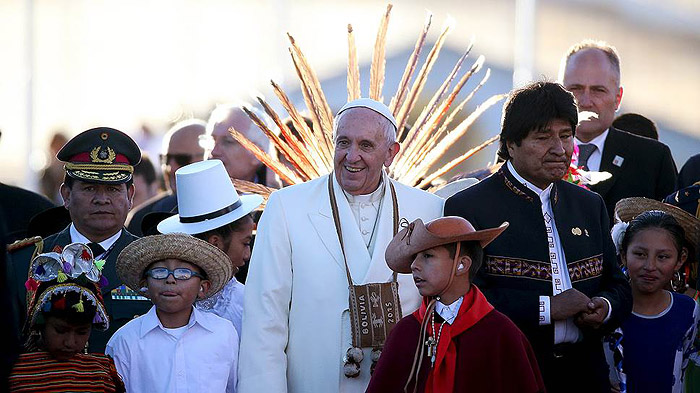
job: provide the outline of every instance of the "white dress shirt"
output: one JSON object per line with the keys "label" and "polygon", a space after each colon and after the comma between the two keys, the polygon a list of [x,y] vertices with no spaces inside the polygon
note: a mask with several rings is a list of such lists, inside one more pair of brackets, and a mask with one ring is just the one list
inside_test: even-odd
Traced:
{"label": "white dress shirt", "polygon": [[194,308],[188,324],[182,329],[165,329],[158,319],[155,305],[148,313],[129,322],[118,330],[109,341],[105,353],[113,357],[117,370],[124,381],[127,392],[169,393],[174,392],[235,392],[237,379],[238,337],[232,323],[211,313],[206,313]]}
{"label": "white dress shirt", "polygon": [[[106,252],[99,255],[94,255],[94,259],[102,259],[110,248],[111,248],[121,235],[122,231],[123,230],[119,230],[116,234],[98,243]],[[80,233],[75,227],[73,223],[71,223],[69,230],[70,235],[72,243],[80,243],[87,244],[93,242],[85,236]]]}
{"label": "white dress shirt", "polygon": [[446,305],[439,301],[436,302],[435,310],[448,324],[452,324],[456,318],[460,307],[463,302],[463,295],[449,305]]}
{"label": "white dress shirt", "polygon": [[361,195],[352,195],[344,191],[344,193],[357,223],[368,250],[372,251],[374,244],[376,225],[379,218],[379,211],[384,194],[385,189],[384,184],[386,183],[382,180],[376,190],[369,194]]}
{"label": "white dress shirt", "polygon": [[[589,171],[600,171],[600,167],[602,159],[602,154],[604,146],[609,130],[606,130],[601,134],[588,142],[581,142],[578,138],[574,138],[575,143],[577,146],[581,144],[591,144],[597,147],[591,154],[588,159],[587,163]],[[576,166],[580,166],[577,161]]]}
{"label": "white dress shirt", "polygon": [[196,307],[201,310],[206,312],[210,312],[218,316],[231,321],[237,332],[240,340],[241,332],[243,305],[245,286],[234,277],[221,290],[209,298],[196,302]]}

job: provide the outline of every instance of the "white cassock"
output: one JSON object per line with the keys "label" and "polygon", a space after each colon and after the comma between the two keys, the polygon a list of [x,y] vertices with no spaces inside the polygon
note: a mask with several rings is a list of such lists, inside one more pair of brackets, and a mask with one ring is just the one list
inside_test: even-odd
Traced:
{"label": "white cassock", "polygon": [[[365,349],[359,378],[346,378],[343,372],[343,356],[352,345],[350,320],[348,283],[341,249],[334,223],[328,192],[328,175],[272,193],[259,223],[246,284],[239,363],[238,393],[256,393],[295,392],[302,393],[365,392],[370,378],[370,349]],[[353,213],[337,181],[333,178],[347,259],[355,285],[390,281],[392,276],[384,257],[386,247],[393,237],[393,219],[391,193],[387,185],[383,198],[372,255],[368,250]],[[411,221],[420,218],[427,222],[442,215],[444,201],[439,196],[392,181],[396,190],[400,217]],[[400,274],[398,280],[402,312],[404,316],[418,309],[421,299],[410,274]],[[367,272],[363,275],[355,274],[358,270]],[[356,270],[355,265],[365,267]]]}

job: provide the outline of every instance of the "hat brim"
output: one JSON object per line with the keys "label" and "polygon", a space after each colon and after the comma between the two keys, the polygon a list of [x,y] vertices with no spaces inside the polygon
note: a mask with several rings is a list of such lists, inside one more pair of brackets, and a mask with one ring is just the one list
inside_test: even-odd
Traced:
{"label": "hat brim", "polygon": [[254,211],[263,201],[263,197],[259,195],[240,195],[241,206],[234,210],[221,216],[211,219],[199,222],[191,223],[181,223],[179,214],[167,218],[159,223],[157,228],[160,233],[176,233],[197,234],[212,230],[233,222]]}
{"label": "hat brim", "polygon": [[[473,231],[466,234],[457,236],[441,237],[436,235],[428,230],[422,220],[417,219],[413,229],[405,228],[397,234],[387,248],[385,256],[388,266],[394,271],[398,273],[411,273],[411,265],[414,259],[415,255],[422,251],[435,247],[457,242],[468,241],[478,241],[483,249],[502,233],[509,226],[509,222],[503,222],[499,227]],[[408,231],[412,231],[413,235],[408,234]],[[410,237],[409,242],[404,238]]]}
{"label": "hat brim", "polygon": [[209,297],[220,291],[223,287],[233,277],[233,268],[229,257],[222,251],[212,244],[183,233],[147,236],[136,240],[123,249],[118,257],[116,267],[118,276],[127,286],[136,291],[140,288],[145,269],[152,263],[171,258],[181,260],[197,266],[203,270],[211,284],[210,290],[204,296]]}
{"label": "hat brim", "polygon": [[629,222],[642,213],[653,210],[660,210],[674,217],[678,223],[682,226],[685,232],[686,239],[691,245],[696,246],[700,240],[700,220],[682,209],[673,205],[642,197],[633,197],[623,199],[617,202],[615,208],[615,221]]}

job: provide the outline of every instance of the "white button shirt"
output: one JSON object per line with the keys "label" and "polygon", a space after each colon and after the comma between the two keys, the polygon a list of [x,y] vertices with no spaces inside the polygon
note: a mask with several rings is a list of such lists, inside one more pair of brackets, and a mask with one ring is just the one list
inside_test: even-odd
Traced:
{"label": "white button shirt", "polygon": [[463,302],[463,295],[449,305],[446,305],[439,301],[436,302],[435,310],[448,324],[452,324],[456,318],[460,307]]}
{"label": "white button shirt", "polygon": [[234,277],[223,287],[223,289],[207,299],[199,301],[195,303],[196,307],[201,310],[206,312],[210,312],[216,315],[232,322],[240,339],[241,333],[243,305],[245,286]]}
{"label": "white button shirt", "polygon": [[[82,243],[87,245],[92,242],[88,238],[80,233],[75,227],[73,223],[71,223],[69,230],[70,235],[72,243]],[[121,235],[122,231],[123,230],[119,230],[116,234],[98,243],[105,251],[110,250],[113,245],[114,245]],[[94,259],[99,259],[105,256],[106,252],[99,255],[94,255]]]}
{"label": "white button shirt", "polygon": [[155,306],[145,314],[127,323],[114,334],[107,344],[106,353],[114,358],[116,367],[124,382],[128,392],[166,393],[173,392],[235,392],[237,379],[238,337],[232,323],[211,313],[206,313],[194,308],[184,333],[164,328],[158,319]]}

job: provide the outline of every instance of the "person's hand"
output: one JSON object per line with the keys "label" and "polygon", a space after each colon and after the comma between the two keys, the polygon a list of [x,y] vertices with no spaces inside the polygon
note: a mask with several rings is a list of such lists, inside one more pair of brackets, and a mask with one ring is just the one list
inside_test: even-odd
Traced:
{"label": "person's hand", "polygon": [[620,393],[621,391],[619,384],[615,382],[611,381],[611,393]]}
{"label": "person's hand", "polygon": [[552,321],[563,320],[589,310],[590,298],[581,292],[573,288],[572,288],[552,297],[550,303],[550,316]]}
{"label": "person's hand", "polygon": [[608,313],[609,305],[602,297],[593,297],[587,305],[587,310],[578,315],[575,321],[577,325],[590,327],[596,329],[601,326]]}

